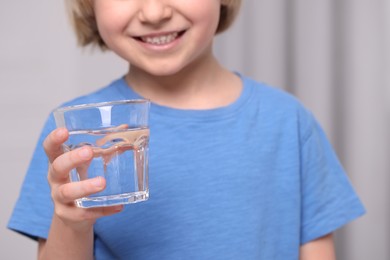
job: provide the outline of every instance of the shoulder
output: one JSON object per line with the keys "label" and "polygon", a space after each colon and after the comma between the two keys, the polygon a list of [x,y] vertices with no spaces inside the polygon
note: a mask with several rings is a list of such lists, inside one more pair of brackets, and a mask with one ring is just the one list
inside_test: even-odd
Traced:
{"label": "shoulder", "polygon": [[299,124],[300,128],[309,128],[310,126],[315,120],[311,111],[306,108],[299,99],[292,94],[278,87],[270,85],[266,83],[257,81],[249,77],[240,75],[247,92],[250,93],[250,100],[251,106],[255,106],[259,110],[261,115],[272,120],[288,122],[293,122]]}
{"label": "shoulder", "polygon": [[276,86],[271,85],[264,82],[258,81],[246,76],[240,75],[243,82],[245,88],[249,88],[249,90],[253,96],[264,104],[273,104],[274,108],[285,108],[287,105],[287,108],[299,107],[303,107],[301,103],[295,96],[288,92]]}

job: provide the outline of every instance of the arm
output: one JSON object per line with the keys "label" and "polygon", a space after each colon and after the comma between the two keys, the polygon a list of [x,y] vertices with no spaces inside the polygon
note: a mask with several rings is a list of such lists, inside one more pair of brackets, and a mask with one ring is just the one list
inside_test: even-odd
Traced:
{"label": "arm", "polygon": [[89,230],[79,230],[67,227],[60,218],[54,215],[53,218],[48,240],[40,239],[38,247],[38,259],[83,259],[87,260],[89,259],[93,259],[93,228],[94,227],[90,226]]}
{"label": "arm", "polygon": [[100,217],[110,215],[118,212],[123,208],[120,206],[84,209],[74,206],[74,200],[103,190],[105,186],[105,182],[104,178],[97,178],[73,183],[69,183],[69,178],[68,174],[72,169],[84,164],[94,157],[90,148],[82,148],[66,153],[62,153],[62,144],[68,139],[68,132],[63,129],[54,130],[45,140],[44,145],[45,151],[50,161],[48,177],[48,181],[51,189],[51,194],[54,205],[54,212],[47,240],[39,240],[38,253],[38,259],[82,259],[84,260],[93,259],[93,225],[96,219]]}
{"label": "arm", "polygon": [[334,246],[333,238],[332,234],[329,234],[315,240],[309,242],[301,246],[300,251],[300,260],[334,260],[336,259]]}

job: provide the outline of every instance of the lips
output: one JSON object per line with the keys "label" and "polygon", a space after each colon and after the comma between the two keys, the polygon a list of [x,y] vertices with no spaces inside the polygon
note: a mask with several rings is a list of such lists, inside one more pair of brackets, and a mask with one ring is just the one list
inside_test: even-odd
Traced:
{"label": "lips", "polygon": [[153,45],[157,45],[157,46],[161,45],[165,45],[170,43],[174,41],[183,35],[185,31],[178,31],[174,32],[158,34],[148,35],[137,37],[134,38],[145,43]]}

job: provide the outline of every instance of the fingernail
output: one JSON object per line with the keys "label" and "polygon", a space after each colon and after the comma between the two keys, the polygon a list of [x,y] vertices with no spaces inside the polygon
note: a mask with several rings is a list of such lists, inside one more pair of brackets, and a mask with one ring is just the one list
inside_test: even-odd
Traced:
{"label": "fingernail", "polygon": [[102,183],[101,177],[98,177],[91,179],[92,185],[93,185],[100,188],[103,186]]}
{"label": "fingernail", "polygon": [[80,157],[81,157],[85,159],[89,159],[91,155],[91,153],[90,149],[85,148],[81,148],[83,149],[80,149],[78,153]]}

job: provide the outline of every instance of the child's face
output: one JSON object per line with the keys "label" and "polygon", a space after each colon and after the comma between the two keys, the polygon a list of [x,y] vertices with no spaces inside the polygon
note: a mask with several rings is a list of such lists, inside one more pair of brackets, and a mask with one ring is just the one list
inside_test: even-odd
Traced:
{"label": "child's face", "polygon": [[220,6],[220,0],[94,0],[94,9],[100,34],[109,48],[128,61],[132,66],[142,70],[149,74],[163,76],[173,75],[194,62],[199,61],[211,55],[212,43],[219,20]]}

